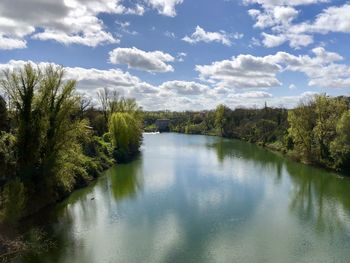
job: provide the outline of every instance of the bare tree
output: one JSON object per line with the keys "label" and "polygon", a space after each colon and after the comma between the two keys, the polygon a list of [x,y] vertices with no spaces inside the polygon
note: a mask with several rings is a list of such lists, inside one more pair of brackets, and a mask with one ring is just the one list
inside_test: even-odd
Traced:
{"label": "bare tree", "polygon": [[115,89],[111,90],[106,87],[98,91],[98,97],[100,104],[105,120],[106,123],[108,123],[109,117],[111,113],[118,111],[118,106],[121,99],[120,96],[119,92]]}

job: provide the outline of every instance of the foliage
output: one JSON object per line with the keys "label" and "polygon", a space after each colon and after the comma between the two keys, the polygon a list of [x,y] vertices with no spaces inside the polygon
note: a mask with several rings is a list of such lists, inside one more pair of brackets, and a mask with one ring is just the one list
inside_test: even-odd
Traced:
{"label": "foliage", "polygon": [[131,156],[137,153],[142,140],[142,132],[140,119],[135,115],[131,113],[127,112],[118,112],[112,114],[109,124],[109,131],[111,135],[112,143],[115,148],[116,159],[120,161],[125,161]]}
{"label": "foliage", "polygon": [[16,137],[10,133],[2,132],[0,132],[0,168],[1,172],[0,177],[0,182],[14,177],[14,173],[16,165],[16,156],[15,149],[16,141]]}
{"label": "foliage", "polygon": [[229,108],[224,105],[220,105],[216,108],[215,113],[215,127],[219,129],[219,134],[222,136],[226,135],[225,134],[225,125],[227,122],[227,117],[229,109]]}
{"label": "foliage", "polygon": [[330,148],[330,152],[332,157],[334,161],[333,167],[336,169],[340,169],[344,168],[349,169],[350,167],[350,111],[348,110],[348,111],[344,112],[342,116],[339,120],[336,127],[337,136],[335,140],[331,142]]}
{"label": "foliage", "polygon": [[[103,142],[95,137],[88,120],[84,119],[89,117],[88,113],[97,116],[89,107],[90,103],[88,98],[78,95],[75,91],[76,82],[65,78],[63,68],[49,65],[44,68],[35,68],[27,63],[23,68],[5,71],[4,76],[0,81],[0,85],[9,99],[11,118],[11,125],[9,132],[1,131],[0,136],[0,168],[2,172],[0,180],[2,204],[7,204],[1,208],[3,215],[9,214],[6,210],[8,205],[16,202],[17,208],[11,210],[14,214],[25,206],[33,208],[49,202],[57,199],[71,191],[76,187],[85,184],[95,177],[100,172],[112,164],[112,147],[110,142]],[[133,101],[128,101],[125,107],[133,108]],[[16,195],[24,197],[19,200],[15,201]],[[20,201],[28,199],[27,203]]]}
{"label": "foliage", "polygon": [[306,103],[302,103],[296,108],[289,112],[288,119],[290,126],[289,130],[289,135],[293,141],[295,155],[305,161],[319,164],[331,168],[340,169],[347,157],[347,147],[348,145],[346,132],[347,122],[347,111],[349,107],[347,101],[343,98],[331,98],[324,95],[318,95]]}
{"label": "foliage", "polygon": [[13,180],[8,181],[5,185],[0,188],[0,221],[13,221],[18,219],[21,215],[23,209],[26,203],[26,191],[24,185],[18,177]]}
{"label": "foliage", "polygon": [[315,126],[315,115],[314,108],[311,101],[306,103],[302,103],[296,108],[288,112],[288,121],[290,125],[288,132],[293,141],[294,149],[298,153],[299,157],[305,161],[310,162],[313,156],[312,153],[312,145],[314,141],[313,134],[313,129]]}
{"label": "foliage", "polygon": [[1,95],[0,98],[0,131],[2,131],[7,130],[8,126],[8,115],[6,103],[3,97]]}
{"label": "foliage", "polygon": [[171,112],[167,111],[151,112],[144,112],[145,125],[147,130],[151,130],[155,128],[154,124],[156,120],[165,118],[170,120],[170,131],[175,132],[194,134],[208,134],[240,139],[266,146],[273,149],[282,151],[306,163],[311,163],[338,170],[345,170],[350,168],[350,129],[349,104],[348,99],[341,97],[329,97],[325,95],[319,95],[307,100],[301,101],[297,107],[290,110],[278,108],[265,107],[261,109],[251,109],[239,108],[232,110],[224,105],[219,105],[214,111],[190,112]]}

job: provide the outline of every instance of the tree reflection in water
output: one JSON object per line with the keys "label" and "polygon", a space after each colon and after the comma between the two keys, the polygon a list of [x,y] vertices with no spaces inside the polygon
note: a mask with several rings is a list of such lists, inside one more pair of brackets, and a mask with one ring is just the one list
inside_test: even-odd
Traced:
{"label": "tree reflection in water", "polygon": [[276,171],[276,173],[271,173],[271,176],[276,176],[276,183],[281,182],[282,176],[291,181],[290,192],[290,210],[306,223],[316,223],[317,230],[319,233],[326,231],[332,232],[343,229],[349,223],[343,218],[350,218],[350,200],[349,196],[350,178],[346,177],[342,177],[334,173],[333,174],[325,170],[292,161],[270,151],[245,142],[234,140],[220,139],[211,144],[207,144],[207,147],[215,149],[218,161],[222,163],[227,159],[239,158],[254,161],[254,165],[261,166],[261,170],[269,167]]}
{"label": "tree reflection in water", "polygon": [[113,196],[115,200],[120,201],[127,198],[132,198],[136,197],[138,192],[143,189],[143,177],[140,168],[143,160],[139,159],[129,164],[122,164],[112,168],[112,169],[108,170],[107,175],[110,180],[111,189]]}

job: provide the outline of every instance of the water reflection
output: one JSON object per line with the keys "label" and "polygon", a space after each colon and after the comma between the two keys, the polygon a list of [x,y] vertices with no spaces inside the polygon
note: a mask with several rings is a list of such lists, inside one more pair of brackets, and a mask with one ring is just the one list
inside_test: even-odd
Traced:
{"label": "water reflection", "polygon": [[350,256],[350,180],[340,179],[325,171],[292,162],[266,150],[244,142],[204,136],[190,136],[173,134],[145,135],[143,153],[140,159],[132,163],[118,166],[112,169],[93,186],[75,193],[55,210],[47,226],[52,236],[58,240],[58,247],[40,256],[30,255],[17,262],[48,262],[69,263],[82,262],[86,263],[103,262],[282,262],[346,262]]}
{"label": "water reflection", "polygon": [[262,166],[258,169],[266,169],[270,167],[277,172],[269,174],[275,178],[275,183],[281,183],[283,170],[287,171],[286,177],[291,180],[290,203],[290,208],[292,212],[299,216],[301,220],[308,222],[316,222],[317,230],[321,232],[327,230],[333,232],[337,229],[341,230],[349,226],[349,221],[343,218],[350,218],[350,200],[349,196],[350,190],[350,182],[349,178],[345,177],[316,168],[291,161],[269,151],[241,141],[220,139],[216,142],[207,146],[216,150],[218,160],[222,163],[226,160],[231,161],[235,158],[242,158],[245,160],[253,160],[255,165]]}
{"label": "water reflection", "polygon": [[108,170],[107,175],[110,180],[111,186],[111,190],[116,201],[120,201],[126,198],[133,198],[142,190],[143,186],[143,177],[140,168],[142,165],[142,159],[139,159],[135,161],[134,160],[133,165],[127,165],[123,164]]}

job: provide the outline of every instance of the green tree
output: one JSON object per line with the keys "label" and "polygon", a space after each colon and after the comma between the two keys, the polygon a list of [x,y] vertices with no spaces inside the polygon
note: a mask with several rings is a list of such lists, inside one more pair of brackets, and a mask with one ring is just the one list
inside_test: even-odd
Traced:
{"label": "green tree", "polygon": [[41,71],[32,67],[31,64],[26,64],[23,69],[10,71],[8,70],[4,72],[4,77],[0,83],[2,87],[8,96],[11,102],[12,109],[15,113],[17,125],[17,148],[17,166],[21,177],[26,177],[30,179],[37,165],[39,158],[40,151],[38,146],[42,137],[40,133],[41,123],[40,123],[42,111],[39,104],[35,98],[35,92],[38,91],[41,78]]}
{"label": "green tree", "polygon": [[215,126],[219,131],[220,135],[223,136],[225,135],[225,129],[224,129],[226,121],[227,121],[227,111],[230,109],[224,105],[220,104],[222,105],[217,106],[216,110],[215,111]]}
{"label": "green tree", "polygon": [[293,139],[295,151],[302,160],[309,162],[313,160],[312,156],[312,152],[314,140],[313,129],[315,126],[315,117],[314,106],[311,100],[307,102],[301,102],[298,107],[288,112],[288,120],[290,127],[288,130],[289,136]]}
{"label": "green tree", "polygon": [[139,149],[140,145],[142,141],[142,132],[140,119],[136,118],[132,113],[126,112],[118,112],[112,114],[109,124],[109,131],[111,135],[113,145],[116,150],[116,157],[117,161],[124,161],[136,153]]}
{"label": "green tree", "polygon": [[332,141],[336,138],[337,134],[336,128],[337,126],[337,122],[348,108],[346,100],[342,98],[332,98],[325,95],[317,95],[314,100],[316,121],[313,131],[314,136],[316,141],[315,144],[315,151],[316,157],[318,162],[330,167],[333,161],[330,155],[330,146]]}
{"label": "green tree", "polygon": [[[48,192],[55,189],[59,186],[65,190],[70,190],[78,177],[86,176],[85,165],[88,160],[84,157],[81,145],[86,137],[91,136],[87,128],[87,122],[78,118],[80,99],[75,93],[76,82],[72,80],[64,80],[64,68],[50,65],[41,70],[28,64],[22,68],[4,72],[4,77],[1,81],[1,85],[8,96],[9,96],[17,128],[14,132],[15,139],[16,173],[22,180],[28,183],[34,183],[37,189],[41,187]],[[79,164],[77,160],[82,160]]]}
{"label": "green tree", "polygon": [[350,168],[350,112],[349,110],[345,112],[344,112],[342,116],[339,120],[336,126],[337,137],[336,138],[331,144],[330,149],[331,155],[334,161],[333,166],[334,168],[338,170],[346,168]]}

